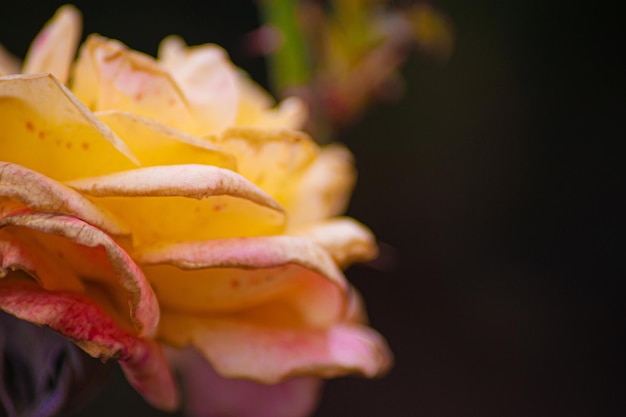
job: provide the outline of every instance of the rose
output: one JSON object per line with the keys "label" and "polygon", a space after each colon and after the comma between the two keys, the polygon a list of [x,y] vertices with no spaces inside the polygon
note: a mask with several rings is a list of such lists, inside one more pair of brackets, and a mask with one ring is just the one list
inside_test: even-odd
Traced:
{"label": "rose", "polygon": [[[89,37],[72,64],[81,21],[75,9],[65,6],[35,40],[23,66],[23,74],[0,76],[0,193],[0,308],[19,318],[50,327],[72,339],[89,354],[103,359],[118,358],[130,382],[155,406],[173,409],[178,399],[160,344],[178,348],[192,345],[221,377],[246,379],[271,384],[299,376],[332,377],[354,372],[373,377],[387,370],[391,358],[383,338],[366,326],[361,302],[339,268],[375,256],[376,246],[369,230],[351,218],[335,217],[344,210],[355,177],[350,153],[339,144],[320,148],[305,134],[295,131],[304,121],[303,106],[294,98],[274,107],[270,97],[231,64],[223,50],[213,45],[188,48],[177,38],[168,38],[161,44],[158,60],[131,50],[120,43],[97,36]],[[185,374],[186,354],[172,349],[171,358]],[[0,72],[14,72],[8,59],[0,59]],[[296,378],[311,391],[317,385]],[[208,370],[214,389],[219,382]],[[307,406],[293,413],[308,413]]]}

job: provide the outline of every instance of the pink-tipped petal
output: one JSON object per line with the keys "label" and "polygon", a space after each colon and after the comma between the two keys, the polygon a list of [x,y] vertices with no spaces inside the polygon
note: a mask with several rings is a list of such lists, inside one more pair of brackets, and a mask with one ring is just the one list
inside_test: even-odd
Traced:
{"label": "pink-tipped petal", "polygon": [[270,385],[242,379],[225,378],[216,373],[203,356],[194,348],[178,349],[166,349],[168,357],[181,377],[184,411],[190,417],[221,417],[229,415],[240,417],[305,417],[310,415],[316,407],[319,398],[321,386],[321,380],[314,377],[303,377],[289,379],[281,383]]}
{"label": "pink-tipped petal", "polygon": [[[43,282],[52,282],[63,289],[63,279],[73,277],[89,288],[94,288],[94,296],[105,290],[103,301],[109,303],[113,302],[114,311],[130,322],[140,336],[150,336],[154,334],[159,320],[159,310],[155,295],[140,269],[125,251],[114,242],[110,236],[98,229],[74,217],[45,213],[35,213],[28,210],[23,210],[0,218],[0,247],[2,251],[0,259],[3,266],[0,275],[4,276],[12,270],[23,270]],[[50,273],[47,279],[46,272],[57,270],[64,272],[59,274]]]}
{"label": "pink-tipped petal", "polygon": [[22,166],[5,162],[0,162],[0,197],[6,197],[17,200],[22,204],[36,211],[68,214],[79,218],[97,227],[110,234],[117,235],[129,234],[128,230],[109,214],[96,206],[76,191],[45,176]]}
{"label": "pink-tipped petal", "polygon": [[289,234],[308,238],[329,252],[337,264],[343,268],[355,262],[366,261],[376,258],[378,251],[375,238],[371,231],[364,225],[351,218],[345,217],[339,217],[326,220],[306,226],[297,230],[290,231]]}
{"label": "pink-tipped petal", "polygon": [[71,64],[77,49],[82,27],[80,12],[74,7],[69,4],[60,8],[34,40],[27,54],[22,72],[26,74],[46,72],[52,73],[55,77],[63,83],[67,83]]}
{"label": "pink-tipped petal", "polygon": [[392,356],[388,347],[383,338],[375,331],[367,327],[355,324],[339,324],[328,329],[270,326],[243,320],[223,318],[204,319],[163,309],[161,327],[165,329],[171,328],[191,334],[190,344],[197,348],[213,366],[220,375],[232,378],[244,378],[271,384],[296,376],[317,376],[327,378],[356,373],[368,377],[380,376],[388,370],[392,362]]}
{"label": "pink-tipped petal", "polygon": [[229,170],[206,165],[174,165],[143,168],[95,178],[84,178],[67,184],[85,194],[98,205],[104,207],[130,227],[138,251],[148,247],[161,246],[183,241],[196,241],[233,236],[257,236],[281,233],[284,229],[285,215],[278,203],[262,190],[240,175]]}
{"label": "pink-tipped petal", "polygon": [[155,342],[135,337],[120,328],[110,316],[89,298],[74,293],[52,292],[46,291],[33,282],[25,280],[9,280],[0,281],[0,308],[21,319],[38,325],[47,326],[72,340],[90,355],[106,361],[113,358],[119,360],[131,384],[154,406],[169,410],[176,408],[178,403],[178,395],[169,366],[160,346]]}
{"label": "pink-tipped petal", "polygon": [[237,71],[230,61],[227,54],[222,48],[210,44],[192,47],[187,47],[182,39],[178,37],[171,36],[164,40],[159,49],[159,62],[171,75],[181,89],[189,104],[196,121],[198,132],[202,134],[217,133],[234,123],[239,101],[238,78]]}
{"label": "pink-tipped petal", "polygon": [[[162,307],[192,314],[235,314],[244,315],[253,319],[277,323],[292,322],[314,327],[325,327],[342,319],[346,313],[346,298],[349,290],[345,279],[326,252],[306,239],[286,236],[228,239],[216,239],[210,241],[172,245],[138,255],[138,261],[143,265],[146,275],[159,294]],[[182,331],[175,335],[176,330],[161,328],[160,334],[174,340],[186,335]]]}

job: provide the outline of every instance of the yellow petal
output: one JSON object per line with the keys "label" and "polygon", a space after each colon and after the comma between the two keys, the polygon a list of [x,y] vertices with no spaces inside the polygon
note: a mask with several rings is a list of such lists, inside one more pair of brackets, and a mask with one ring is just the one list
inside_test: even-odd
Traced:
{"label": "yellow petal", "polygon": [[173,333],[177,331],[190,335],[190,343],[200,351],[220,375],[231,378],[243,378],[274,384],[291,377],[313,375],[328,378],[355,373],[370,377],[380,376],[389,369],[393,360],[389,348],[382,337],[372,329],[359,325],[339,324],[329,329],[313,329],[265,326],[254,322],[225,318],[204,319],[164,309],[160,327]]}
{"label": "yellow petal", "polygon": [[354,262],[367,261],[375,258],[378,253],[375,237],[367,227],[353,219],[346,217],[341,217],[322,221],[315,223],[294,231],[289,232],[291,235],[300,236],[307,238],[327,250],[339,266],[344,268]]}
{"label": "yellow petal", "polygon": [[111,130],[98,120],[60,83],[52,75],[46,74],[18,75],[0,77],[0,153],[2,160],[22,165],[56,180],[65,180],[88,176],[100,175],[124,169],[130,169],[136,166],[136,160],[121,140],[115,136]]}
{"label": "yellow petal", "polygon": [[137,169],[101,177],[82,179],[67,184],[87,195],[99,206],[104,207],[131,228],[134,242],[138,246],[164,245],[185,241],[194,241],[233,236],[255,236],[281,233],[284,226],[284,215],[280,206],[268,195],[241,176],[229,170],[204,165],[177,165]]}
{"label": "yellow petal", "polygon": [[283,100],[276,108],[274,99],[266,92],[245,74],[240,74],[238,80],[240,91],[240,99],[238,112],[234,125],[242,127],[249,127],[279,129],[301,129],[304,125],[308,116],[307,108],[304,102],[300,99],[296,97],[291,97]]}
{"label": "yellow petal", "polygon": [[235,156],[237,163],[237,171],[242,175],[265,191],[282,204],[289,199],[298,178],[314,160],[318,154],[318,146],[304,133],[288,130],[273,130],[242,128],[230,128],[217,137],[206,137],[207,140]]}
{"label": "yellow petal", "polygon": [[0,161],[0,196],[16,200],[22,204],[36,211],[68,214],[79,218],[97,227],[110,234],[117,235],[122,235],[130,233],[117,220],[77,192],[70,188],[33,171],[21,166]]}
{"label": "yellow petal", "polygon": [[96,112],[97,117],[115,132],[123,140],[140,162],[142,166],[150,166],[184,164],[200,164],[216,166],[231,169],[235,168],[234,157],[212,145],[206,141],[196,137],[174,129],[150,119],[125,112],[115,111]]}
{"label": "yellow petal", "polygon": [[74,6],[66,5],[59,9],[34,40],[27,54],[22,72],[26,74],[45,72],[52,73],[61,83],[67,83],[70,67],[77,48],[81,33],[81,18],[80,13]]}
{"label": "yellow petal", "polygon": [[180,89],[168,73],[160,67],[152,57],[129,49],[119,42],[91,35],[81,48],[74,72],[72,90],[81,101],[94,111],[115,110],[124,111],[153,119],[172,127],[193,134],[201,133],[201,129],[197,126],[189,104]]}
{"label": "yellow petal", "polygon": [[182,91],[190,105],[195,118],[198,133],[206,134],[219,132],[233,124],[237,111],[239,99],[239,94],[236,68],[231,63],[226,52],[218,46],[210,44],[192,47],[187,47],[182,39],[171,35],[163,41],[159,48],[159,63],[173,78]]}
{"label": "yellow petal", "polygon": [[[0,218],[0,248],[2,252],[0,268],[0,278],[8,273],[10,277],[14,270],[22,270],[34,277],[44,289],[82,291],[91,298],[96,300],[114,317],[118,319],[118,324],[122,326],[130,324],[136,333],[141,336],[153,335],[159,319],[159,309],[153,292],[140,269],[134,262],[108,235],[96,228],[74,217],[42,213],[34,213],[27,210]],[[0,279],[0,287],[4,283]]]}
{"label": "yellow petal", "polygon": [[347,148],[338,144],[332,144],[323,148],[318,158],[309,167],[299,180],[291,199],[283,204],[289,215],[289,228],[293,229],[343,213],[347,206],[350,194],[356,180],[356,172],[353,165],[353,157]]}
{"label": "yellow petal", "polygon": [[326,252],[306,239],[286,236],[272,236],[272,237],[217,239],[209,241],[174,245],[141,254],[138,259],[152,284],[160,295],[159,299],[163,308],[194,314],[234,314],[240,316],[253,316],[253,320],[264,320],[276,323],[294,322],[313,327],[324,327],[341,319],[346,313],[345,299],[348,288],[342,273],[336,267]]}

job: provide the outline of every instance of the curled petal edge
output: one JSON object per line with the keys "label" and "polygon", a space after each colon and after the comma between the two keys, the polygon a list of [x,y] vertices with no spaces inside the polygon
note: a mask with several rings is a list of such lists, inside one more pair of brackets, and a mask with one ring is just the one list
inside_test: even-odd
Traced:
{"label": "curled petal edge", "polygon": [[0,281],[0,308],[21,319],[42,326],[47,326],[72,340],[90,355],[104,361],[113,358],[118,360],[129,381],[144,397],[151,404],[164,410],[173,410],[178,407],[179,399],[173,376],[166,358],[160,345],[154,341],[134,337],[118,327],[112,319],[97,305],[89,299],[78,294],[46,291],[42,289],[33,281]]}

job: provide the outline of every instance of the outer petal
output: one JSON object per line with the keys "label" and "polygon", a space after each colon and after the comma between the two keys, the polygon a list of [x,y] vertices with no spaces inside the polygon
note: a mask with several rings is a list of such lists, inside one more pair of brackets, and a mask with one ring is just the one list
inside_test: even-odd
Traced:
{"label": "outer petal", "polygon": [[238,81],[241,92],[238,112],[237,117],[234,123],[234,126],[279,129],[302,129],[308,116],[307,106],[300,98],[294,97],[287,98],[274,108],[275,102],[273,98],[245,74],[240,74]]}
{"label": "outer petal", "polygon": [[36,211],[68,214],[79,218],[101,229],[110,234],[117,235],[128,234],[128,230],[118,223],[112,216],[96,206],[80,194],[72,189],[40,174],[18,165],[4,162],[0,162],[0,196],[17,200],[22,204]]}
{"label": "outer petal", "polygon": [[67,184],[92,197],[93,201],[109,210],[131,227],[135,243],[139,246],[164,245],[182,241],[195,241],[230,236],[250,236],[282,233],[284,222],[284,215],[279,205],[260,189],[241,176],[229,170],[204,165],[177,165],[146,168],[123,172],[102,177],[77,180]]}
{"label": "outer petal", "polygon": [[323,148],[320,155],[301,177],[296,187],[296,191],[288,202],[283,203],[289,215],[289,228],[296,228],[343,213],[348,203],[350,193],[356,180],[356,172],[353,165],[353,157],[347,148],[337,144],[332,144]]}
{"label": "outer petal", "polygon": [[373,330],[367,327],[358,325],[338,325],[329,329],[318,329],[270,326],[259,324],[249,321],[224,318],[206,319],[165,310],[163,310],[161,327],[170,331],[177,329],[180,333],[190,334],[191,342],[206,358],[210,362],[220,375],[231,378],[245,378],[267,383],[276,383],[294,376],[311,375],[322,377],[334,377],[351,373],[357,373],[369,377],[379,376],[388,370],[392,361],[390,351],[383,338]]}
{"label": "outer petal", "polygon": [[305,417],[311,415],[316,405],[320,394],[321,382],[318,378],[312,377],[293,378],[275,385],[268,385],[241,379],[225,378],[216,373],[199,352],[191,347],[183,350],[173,349],[166,350],[169,358],[181,376],[184,398],[185,414],[191,417],[221,417],[234,414],[238,417]]}
{"label": "outer petal", "polygon": [[351,218],[345,217],[340,217],[326,220],[306,226],[297,230],[291,230],[290,235],[306,237],[322,247],[328,251],[339,266],[345,267],[354,262],[365,261],[373,259],[377,256],[378,252],[375,237],[367,227]]}
{"label": "outer petal", "polygon": [[159,345],[155,342],[134,337],[122,329],[98,306],[88,298],[77,294],[44,291],[34,282],[8,279],[0,282],[0,308],[21,319],[40,325],[48,326],[72,340],[92,356],[106,360],[115,358],[119,360],[129,381],[149,402],[158,407],[171,410],[177,407],[178,396],[168,364]]}
{"label": "outer petal", "polygon": [[60,8],[34,40],[27,54],[22,72],[26,74],[45,72],[50,72],[63,83],[67,83],[71,63],[76,52],[81,32],[81,17],[79,11],[73,6],[67,5]]}
{"label": "outer petal", "polygon": [[300,132],[283,130],[237,128],[231,128],[216,137],[205,138],[236,157],[238,172],[278,200],[281,204],[289,199],[300,176],[313,162],[318,155],[318,147],[307,135]]}
{"label": "outer petal", "polygon": [[159,62],[171,75],[183,92],[190,105],[196,120],[198,132],[204,134],[220,132],[228,126],[232,125],[237,113],[239,99],[238,80],[236,69],[231,63],[226,52],[218,46],[210,44],[188,48],[180,37],[170,36],[161,43],[159,50]]}
{"label": "outer petal", "polygon": [[[24,211],[0,218],[0,277],[13,274],[23,275],[23,273],[10,271],[24,271],[33,277],[46,289],[80,291],[95,299],[115,317],[119,320],[119,324],[133,330],[142,336],[150,336],[154,334],[159,318],[158,306],[153,292],[142,272],[125,252],[107,235],[98,229],[74,217]],[[0,281],[0,286],[4,285],[4,281]]]}
{"label": "outer petal", "polygon": [[[345,279],[325,251],[305,239],[285,236],[213,240],[204,242],[178,244],[142,254],[138,259],[143,264],[146,275],[160,295],[159,299],[162,307],[182,312],[201,314],[235,314],[249,319],[282,325],[286,323],[314,327],[325,327],[342,319],[346,313],[346,298],[349,294]],[[173,340],[187,337],[182,331],[175,335],[166,335]],[[188,270],[183,272],[176,268],[182,268]]]}
{"label": "outer petal", "polygon": [[202,139],[171,128],[156,121],[129,113],[116,111],[96,112],[97,117],[121,137],[143,166],[150,166],[184,164],[199,164],[215,166],[231,169],[235,169],[235,161],[233,156]]}
{"label": "outer petal", "polygon": [[0,76],[19,73],[21,64],[20,60],[14,56],[8,51],[0,44]]}
{"label": "outer petal", "polygon": [[19,75],[0,77],[0,153],[2,160],[19,164],[57,180],[66,180],[86,176],[99,175],[135,167],[137,162],[125,145],[103,124],[94,117],[65,87],[49,74],[23,76]]}
{"label": "outer petal", "polygon": [[72,89],[78,98],[94,111],[115,110],[125,111],[160,121],[169,126],[193,134],[202,133],[197,125],[190,106],[181,90],[168,73],[158,66],[154,59],[146,55],[129,49],[119,42],[91,35],[81,49],[75,68]]}

